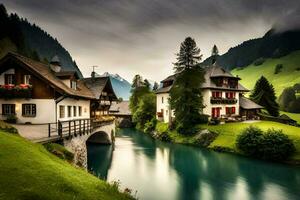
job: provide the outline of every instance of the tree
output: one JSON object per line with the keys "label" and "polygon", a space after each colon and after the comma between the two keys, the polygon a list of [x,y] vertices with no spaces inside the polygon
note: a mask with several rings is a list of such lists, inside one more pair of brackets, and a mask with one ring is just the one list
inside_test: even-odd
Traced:
{"label": "tree", "polygon": [[155,82],[153,86],[153,90],[152,88],[153,91],[157,90],[159,86],[157,82]]}
{"label": "tree", "polygon": [[285,88],[279,98],[279,105],[281,110],[290,112],[288,108],[290,103],[296,100],[295,90],[291,87],[287,87],[289,88]]}
{"label": "tree", "polygon": [[276,117],[279,116],[279,106],[276,101],[276,97],[274,88],[272,84],[270,84],[268,80],[263,76],[261,76],[261,77],[256,83],[254,89],[251,94],[250,97],[251,100],[262,106],[267,110],[269,114]]}
{"label": "tree", "polygon": [[177,61],[174,65],[175,72],[180,72],[185,69],[191,68],[198,64],[202,57],[202,55],[200,55],[200,50],[196,45],[196,44],[195,40],[190,37],[187,37],[183,43],[181,43],[180,49],[179,53],[175,54],[177,55]]}
{"label": "tree", "polygon": [[139,101],[142,96],[150,92],[150,90],[145,84],[141,76],[139,75],[135,75],[135,76],[132,83],[131,90],[131,94],[129,102],[129,105],[132,113],[133,113],[137,110]]}
{"label": "tree", "polygon": [[151,86],[150,82],[146,79],[145,78],[144,83],[145,87],[149,89],[150,91],[150,86]]}
{"label": "tree", "polygon": [[211,55],[212,59],[212,63],[213,65],[216,61],[219,54],[219,51],[216,45],[214,45],[212,49],[212,54]]}
{"label": "tree", "polygon": [[179,133],[186,134],[193,134],[196,130],[196,124],[200,123],[202,108],[203,110],[203,101],[201,85],[205,81],[204,76],[204,71],[198,64],[201,57],[199,48],[197,48],[195,41],[189,37],[181,44],[180,51],[177,55],[177,62],[173,65],[175,65],[174,70],[178,73],[176,79],[170,92],[170,106],[174,111],[176,128]]}
{"label": "tree", "polygon": [[154,118],[155,118],[156,108],[156,97],[154,93],[150,92],[142,96],[138,104],[136,112],[133,113],[133,122],[136,123],[136,127],[141,130],[143,130],[145,126],[145,124],[149,122]]}
{"label": "tree", "polygon": [[274,74],[278,74],[282,71],[283,65],[281,64],[277,64],[275,67]]}

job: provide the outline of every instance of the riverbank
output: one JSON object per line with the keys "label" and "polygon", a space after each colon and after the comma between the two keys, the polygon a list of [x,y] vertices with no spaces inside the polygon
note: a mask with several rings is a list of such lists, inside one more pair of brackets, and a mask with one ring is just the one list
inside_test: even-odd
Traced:
{"label": "riverbank", "polygon": [[[270,128],[281,129],[293,142],[296,148],[296,151],[294,155],[285,162],[295,164],[300,164],[300,128],[275,122],[267,121],[256,121],[258,122],[248,123],[243,122],[233,123],[228,123],[220,125],[198,125],[203,130],[207,130],[211,132],[218,134],[214,139],[206,148],[219,151],[234,153],[243,155],[237,148],[235,144],[237,136],[241,133],[242,130],[252,125],[256,126],[260,128],[265,131]],[[198,143],[197,138],[199,138],[198,134],[190,136],[181,135],[174,130],[168,130],[168,124],[160,122],[158,122],[156,126],[155,131],[157,135],[156,137],[160,139],[159,135],[163,134],[167,134],[170,138],[170,142],[197,146],[201,146]]]}
{"label": "riverbank", "polygon": [[83,169],[75,167],[66,161],[60,159],[47,151],[42,145],[32,143],[22,138],[16,134],[13,134],[0,130],[0,199],[6,199],[4,200],[15,199],[73,199],[100,199],[102,200],[119,199],[123,200],[132,199],[129,195],[119,192],[118,187],[107,183],[90,174]]}

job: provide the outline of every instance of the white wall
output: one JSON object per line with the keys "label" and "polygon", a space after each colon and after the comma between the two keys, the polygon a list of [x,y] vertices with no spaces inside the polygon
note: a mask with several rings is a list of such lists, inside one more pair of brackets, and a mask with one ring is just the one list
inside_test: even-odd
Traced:
{"label": "white wall", "polygon": [[[167,93],[161,93],[156,95],[156,108],[157,112],[161,112],[161,109],[163,109],[163,122],[168,123],[169,121],[170,110],[169,109],[169,94]],[[172,117],[174,117],[174,113],[172,110]],[[156,114],[157,120],[158,118]],[[163,102],[162,100],[163,97]]]}
{"label": "white wall", "polygon": [[[55,101],[52,99],[29,99],[31,100],[23,99],[18,99],[8,100],[0,99],[0,112],[2,115],[2,104],[15,104],[16,106],[16,114],[18,119],[17,123],[24,123],[29,122],[33,124],[40,124],[52,122],[55,122]],[[34,117],[23,117],[22,114],[22,104],[26,103],[35,104],[36,104],[36,116]],[[0,119],[4,120],[5,118],[6,120],[6,116],[0,115]]]}
{"label": "white wall", "polygon": [[[204,89],[202,94],[203,96],[203,102],[205,107],[203,110],[203,114],[205,114],[211,116],[212,114],[212,108],[215,107],[221,107],[220,114],[221,115],[226,115],[226,107],[235,107],[235,110],[236,114],[234,115],[239,115],[239,92],[236,92],[236,96],[237,102],[236,104],[212,104],[211,105],[210,100],[212,96],[212,90],[208,89]],[[169,110],[169,103],[168,102],[169,94],[167,93],[159,93],[161,94],[156,94],[156,108],[157,112],[161,112],[161,108],[162,109],[164,110],[163,122],[168,123],[169,121],[169,117],[166,113],[166,109],[167,110]],[[222,91],[222,97],[225,98],[225,95],[226,91]],[[172,112],[172,117],[174,117],[174,112]],[[162,103],[162,98],[164,98],[164,100]],[[157,114],[156,117],[158,119]],[[168,112],[169,115],[169,112],[169,111]]]}
{"label": "white wall", "polygon": [[[70,98],[66,98],[57,104],[57,119],[61,121],[65,121],[69,120],[78,119],[90,118],[90,100],[84,100],[82,99],[78,100]],[[65,106],[65,117],[63,118],[59,118],[59,106],[61,105]],[[75,118],[73,115],[73,106],[76,106],[77,113]],[[68,106],[72,106],[71,111],[71,117],[68,117]],[[82,108],[82,116],[79,116],[79,106],[83,107]]]}
{"label": "white wall", "polygon": [[15,70],[14,69],[10,69],[6,71],[1,74],[0,75],[0,85],[4,85],[5,83],[5,74],[15,74]]}
{"label": "white wall", "polygon": [[[211,117],[212,113],[212,108],[217,107],[215,108],[219,107],[221,108],[220,113],[220,115],[225,115],[226,113],[226,107],[235,107],[236,116],[237,115],[239,115],[239,92],[236,92],[236,96],[237,102],[236,104],[212,104],[211,105],[210,100],[212,96],[212,90],[206,89],[205,89],[203,93],[203,101],[205,106],[206,106],[203,110],[203,114],[210,115]],[[226,91],[222,91],[222,97],[225,98],[225,95]]]}

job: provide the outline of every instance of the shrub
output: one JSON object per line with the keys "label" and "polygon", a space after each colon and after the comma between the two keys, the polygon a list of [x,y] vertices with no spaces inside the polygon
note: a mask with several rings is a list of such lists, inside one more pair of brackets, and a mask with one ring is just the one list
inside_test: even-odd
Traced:
{"label": "shrub", "polygon": [[158,139],[160,139],[162,141],[167,142],[171,142],[172,140],[168,133],[169,132],[162,132],[162,133],[158,135]]}
{"label": "shrub", "polygon": [[242,131],[241,133],[237,138],[237,143],[236,141],[237,148],[247,155],[255,157],[261,157],[261,152],[260,150],[263,138],[263,131],[257,127],[251,126]]}
{"label": "shrub", "polygon": [[11,115],[7,116],[7,117],[5,121],[8,123],[12,123],[15,124],[17,121],[17,117],[14,115]]}
{"label": "shrub", "polygon": [[255,60],[253,64],[256,66],[262,65],[265,61],[265,59],[263,58],[257,58],[259,59]]}
{"label": "shrub", "polygon": [[211,149],[218,152],[225,152],[234,153],[234,150],[228,147],[216,146],[212,147]]}
{"label": "shrub", "polygon": [[279,130],[269,129],[264,136],[263,145],[262,144],[263,155],[262,159],[275,160],[283,160],[290,156],[294,151],[295,153],[295,147],[293,143],[287,136],[288,135],[283,134],[282,130]]}
{"label": "shrub", "polygon": [[199,135],[197,135],[195,143],[198,145],[199,145],[203,147],[208,147],[215,139],[218,135],[217,133],[204,130],[199,133]]}
{"label": "shrub", "polygon": [[145,123],[144,127],[144,131],[145,133],[149,133],[155,130],[155,129],[157,122],[156,118],[152,118],[151,120]]}
{"label": "shrub", "polygon": [[277,74],[281,72],[283,67],[283,65],[281,64],[277,64],[275,67],[274,75],[275,74]]}
{"label": "shrub", "polygon": [[209,121],[209,117],[211,116],[208,115],[202,114],[199,116],[199,120],[201,124],[207,124]]}
{"label": "shrub", "polygon": [[237,147],[245,154],[251,156],[268,160],[284,160],[291,156],[294,151],[295,153],[295,147],[292,141],[284,134],[283,134],[282,130],[269,129],[264,135],[262,130],[256,127],[251,126],[242,131],[242,132],[238,137],[236,143]]}
{"label": "shrub", "polygon": [[54,143],[46,143],[48,144],[44,144],[44,147],[51,153],[64,160],[66,160],[70,162],[72,162],[74,158],[74,154],[66,149],[64,146]]}

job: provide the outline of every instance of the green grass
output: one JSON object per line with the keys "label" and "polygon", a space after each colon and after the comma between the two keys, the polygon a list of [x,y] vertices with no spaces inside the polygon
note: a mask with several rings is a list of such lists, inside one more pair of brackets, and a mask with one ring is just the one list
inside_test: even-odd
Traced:
{"label": "green grass", "polygon": [[291,118],[297,121],[298,124],[300,124],[300,113],[292,113],[281,111],[280,110],[280,114],[285,114],[289,116]]}
{"label": "green grass", "polygon": [[[296,152],[291,159],[298,162],[300,161],[300,128],[275,122],[267,121],[258,121],[254,123],[244,123],[240,122],[232,123],[228,123],[221,125],[199,125],[200,128],[205,129],[218,133],[217,138],[210,144],[209,148],[221,147],[226,148],[232,150],[237,153],[240,153],[236,147],[235,144],[237,136],[241,133],[242,130],[252,125],[256,126],[260,128],[264,131],[271,128],[283,130],[283,133],[287,135],[290,139],[292,139],[294,144],[296,148]],[[179,134],[175,131],[170,131],[169,134],[171,138],[174,143],[191,144],[195,144],[196,135],[192,136],[186,136]],[[168,125],[164,123],[158,122],[156,129],[159,133],[167,131]]]}
{"label": "green grass", "polygon": [[99,199],[103,200],[120,199],[130,199],[128,195],[119,193],[115,186],[114,187],[88,173],[84,169],[77,168],[53,155],[46,150],[42,145],[32,143],[18,136],[19,135],[10,134],[0,131],[0,199],[6,200],[15,199],[41,199],[45,200],[54,199],[62,199],[66,200],[71,199]]}
{"label": "green grass", "polygon": [[[240,76],[242,80],[240,82],[242,85],[251,90],[254,86],[257,80],[263,74],[274,86],[277,97],[279,97],[282,92],[284,88],[292,86],[296,83],[300,83],[300,70],[296,71],[300,66],[300,51],[295,51],[288,55],[277,59],[267,59],[263,64],[259,66],[255,66],[252,64],[241,69],[236,69],[232,70],[232,74]],[[282,72],[278,74],[274,74],[275,66],[278,64],[283,64]]]}

